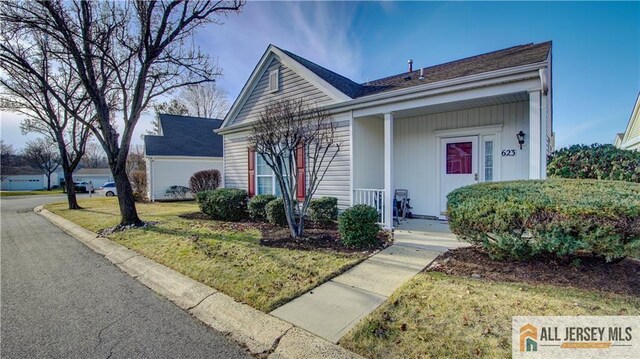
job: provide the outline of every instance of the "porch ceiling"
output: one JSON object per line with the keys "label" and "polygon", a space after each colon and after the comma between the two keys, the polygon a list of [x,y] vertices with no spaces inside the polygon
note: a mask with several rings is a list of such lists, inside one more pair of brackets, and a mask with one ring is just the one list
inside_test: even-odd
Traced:
{"label": "porch ceiling", "polygon": [[505,94],[505,95],[477,98],[468,100],[445,103],[422,107],[418,107],[396,111],[394,111],[394,117],[398,118],[447,112],[467,109],[479,107],[483,107],[502,104],[526,101],[530,98],[528,92],[517,92],[519,93]]}

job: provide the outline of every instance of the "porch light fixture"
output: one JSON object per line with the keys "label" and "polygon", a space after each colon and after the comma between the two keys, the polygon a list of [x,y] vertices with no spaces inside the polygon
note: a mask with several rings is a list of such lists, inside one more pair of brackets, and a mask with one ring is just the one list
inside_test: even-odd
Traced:
{"label": "porch light fixture", "polygon": [[522,147],[525,141],[525,134],[521,129],[516,135],[518,142],[520,146],[520,149],[522,149]]}

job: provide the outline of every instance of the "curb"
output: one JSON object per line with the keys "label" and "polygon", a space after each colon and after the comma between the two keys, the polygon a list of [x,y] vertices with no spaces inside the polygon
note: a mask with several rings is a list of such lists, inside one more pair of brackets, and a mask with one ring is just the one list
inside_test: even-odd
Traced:
{"label": "curb", "polygon": [[227,335],[246,348],[253,356],[273,358],[363,358],[358,355],[289,323],[234,300],[233,298],[188,277],[105,238],[97,235],[47,210],[42,205],[33,209],[38,214],[97,253],[102,255],[126,273],[158,294],[166,298],[210,327]]}

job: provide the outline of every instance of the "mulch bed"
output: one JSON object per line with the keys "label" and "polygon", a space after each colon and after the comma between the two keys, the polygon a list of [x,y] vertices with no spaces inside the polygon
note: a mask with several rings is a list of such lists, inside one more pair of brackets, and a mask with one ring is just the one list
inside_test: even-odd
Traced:
{"label": "mulch bed", "polygon": [[586,257],[581,257],[570,260],[562,260],[554,258],[545,258],[524,262],[492,260],[485,251],[476,247],[468,247],[451,250],[441,254],[427,270],[494,281],[519,282],[534,284],[547,284],[565,287],[573,287],[593,291],[597,291],[636,296],[640,297],[640,261],[632,259],[626,259],[612,263],[606,263],[602,258]]}
{"label": "mulch bed", "polygon": [[[391,236],[389,232],[383,231],[379,234],[377,245],[366,249],[362,249],[345,246],[340,240],[340,236],[337,228],[337,224],[323,225],[313,223],[309,221],[305,222],[305,238],[295,239],[290,237],[289,229],[273,225],[269,223],[250,221],[249,220],[242,222],[217,222],[222,226],[221,229],[244,231],[250,229],[259,229],[262,235],[261,245],[269,247],[308,251],[313,250],[317,250],[338,253],[372,253],[385,248],[391,245]],[[181,214],[180,218],[200,220],[212,220],[209,216],[200,212]]]}

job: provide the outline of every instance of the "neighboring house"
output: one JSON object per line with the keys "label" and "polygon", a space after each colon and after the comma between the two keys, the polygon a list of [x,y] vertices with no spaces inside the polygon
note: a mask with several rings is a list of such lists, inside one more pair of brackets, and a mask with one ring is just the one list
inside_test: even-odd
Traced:
{"label": "neighboring house", "polygon": [[640,92],[638,95],[625,131],[624,133],[618,133],[615,138],[614,145],[618,148],[630,150],[640,150]]}
{"label": "neighboring house", "polygon": [[223,173],[223,153],[222,136],[213,133],[221,124],[222,120],[185,116],[161,114],[159,119],[160,135],[148,135],[144,136],[145,155],[148,183],[148,196],[151,201],[172,198],[166,196],[166,190],[175,185],[188,187],[190,177],[196,172],[204,170],[216,169]]}
{"label": "neighboring house", "polygon": [[97,189],[105,183],[114,181],[113,176],[109,168],[83,168],[75,171],[73,175],[74,182],[88,182],[92,183],[94,188]]}
{"label": "neighboring house", "polygon": [[[47,178],[42,171],[28,166],[23,166],[12,169],[14,173],[3,178],[0,185],[0,190],[7,191],[20,191],[41,190],[47,188]],[[54,172],[51,176],[51,187],[57,185],[58,181],[58,174]]]}
{"label": "neighboring house", "polygon": [[[411,60],[408,72],[359,84],[301,57],[272,45],[268,47],[217,132],[224,136],[224,186],[248,189],[250,194],[275,193],[275,184],[271,172],[249,148],[247,137],[251,132],[251,124],[270,101],[287,98],[305,98],[322,106],[332,113],[341,148],[315,195],[338,197],[340,209],[360,203],[371,204],[380,210],[383,224],[389,228],[392,224],[392,202],[395,189],[408,189],[414,215],[440,217],[446,214],[446,195],[455,188],[479,182],[545,178],[546,159],[553,147],[551,65],[551,42],[517,46],[434,66],[413,70]],[[523,132],[524,142],[521,147],[517,135]]]}

